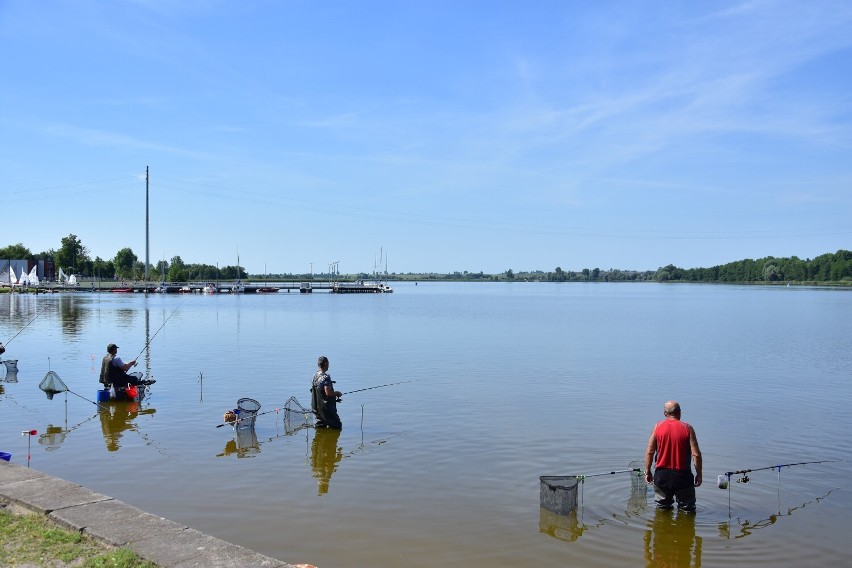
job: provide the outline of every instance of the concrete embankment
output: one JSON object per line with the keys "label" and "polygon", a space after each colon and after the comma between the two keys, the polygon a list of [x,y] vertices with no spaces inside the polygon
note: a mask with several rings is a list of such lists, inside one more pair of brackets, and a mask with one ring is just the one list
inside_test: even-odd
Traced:
{"label": "concrete embankment", "polygon": [[306,568],[311,565],[292,565],[205,534],[175,522],[147,513],[125,503],[39,471],[0,460],[0,501],[8,501],[12,506],[34,513],[45,515],[59,526],[81,532],[113,547],[126,547],[145,559],[167,568],[208,567],[206,568],[242,566],[280,568]]}

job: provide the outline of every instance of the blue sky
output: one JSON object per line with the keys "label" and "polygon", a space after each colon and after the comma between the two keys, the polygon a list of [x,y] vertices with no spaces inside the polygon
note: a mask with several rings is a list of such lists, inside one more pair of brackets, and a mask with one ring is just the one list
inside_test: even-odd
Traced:
{"label": "blue sky", "polygon": [[385,251],[390,272],[543,270],[592,268],[653,269],[671,263],[684,267],[711,266],[745,258],[796,256],[807,258],[852,247],[852,7],[849,1],[642,2],[522,1],[129,1],[121,2],[0,0],[0,183],[3,215],[0,246],[21,242],[36,252],[59,247],[61,237],[76,233],[93,257],[110,258],[123,246],[145,259],[145,167],[150,166],[150,262],[179,255],[187,262],[227,265],[239,262],[252,273],[321,272],[338,260],[341,273],[372,271],[380,249]]}

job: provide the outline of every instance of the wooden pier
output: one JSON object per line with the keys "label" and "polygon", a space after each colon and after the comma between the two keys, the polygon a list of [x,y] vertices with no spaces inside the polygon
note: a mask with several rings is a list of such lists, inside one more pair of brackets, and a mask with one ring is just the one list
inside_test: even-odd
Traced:
{"label": "wooden pier", "polygon": [[306,293],[321,292],[340,294],[393,293],[393,288],[382,282],[358,282],[292,282],[255,284],[251,283],[238,285],[206,283],[173,283],[169,284],[108,282],[92,283],[83,283],[77,286],[57,285],[46,285],[13,290],[17,292],[42,293],[73,292],[137,293],[200,294],[251,294]]}

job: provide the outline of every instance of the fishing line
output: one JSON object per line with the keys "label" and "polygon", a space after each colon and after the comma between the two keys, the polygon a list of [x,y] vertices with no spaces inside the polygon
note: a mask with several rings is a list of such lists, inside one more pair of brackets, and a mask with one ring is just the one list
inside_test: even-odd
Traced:
{"label": "fishing line", "polygon": [[171,313],[166,319],[160,327],[154,334],[146,343],[138,355],[133,359],[135,360],[139,358],[144,352],[148,347],[153,340],[157,335],[164,327],[166,324],[181,306],[185,302],[181,301],[178,305]]}
{"label": "fishing line", "polygon": [[84,400],[93,404],[99,408],[108,411],[109,409],[94,401],[88,399],[84,397],[69,389],[66,391]]}
{"label": "fishing line", "polygon": [[0,345],[8,346],[11,341],[15,339],[19,335],[42,314],[50,308],[53,307],[54,302],[50,302],[45,308],[40,311],[11,338],[3,344]]}

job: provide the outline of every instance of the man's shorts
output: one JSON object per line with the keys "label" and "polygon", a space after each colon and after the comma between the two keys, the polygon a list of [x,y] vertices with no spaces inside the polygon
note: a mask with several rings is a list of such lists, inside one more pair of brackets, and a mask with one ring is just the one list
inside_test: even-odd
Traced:
{"label": "man's shorts", "polygon": [[676,499],[679,510],[694,511],[696,506],[696,499],[693,473],[689,470],[656,469],[654,473],[654,488],[658,505],[662,508],[672,508]]}

